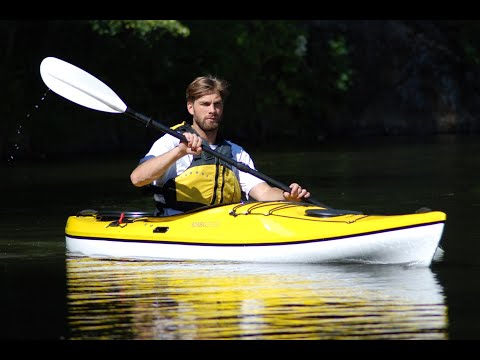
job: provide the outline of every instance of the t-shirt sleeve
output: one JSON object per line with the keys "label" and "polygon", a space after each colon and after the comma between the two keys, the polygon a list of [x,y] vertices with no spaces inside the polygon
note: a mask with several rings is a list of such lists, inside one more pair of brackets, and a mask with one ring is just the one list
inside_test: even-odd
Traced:
{"label": "t-shirt sleeve", "polygon": [[167,152],[176,147],[179,143],[179,139],[168,134],[165,134],[165,135],[161,137],[156,141],[154,142],[152,146],[148,152],[145,156],[144,159],[147,157],[155,157],[163,154]]}
{"label": "t-shirt sleeve", "polygon": [[179,140],[169,134],[165,134],[165,135],[156,140],[153,144],[148,152],[144,157],[139,160],[139,164],[140,164],[152,158],[156,157],[165,153],[177,146],[179,142]]}
{"label": "t-shirt sleeve", "polygon": [[144,156],[141,160],[140,158],[139,164],[140,164],[150,159],[156,157],[153,155],[148,155]]}

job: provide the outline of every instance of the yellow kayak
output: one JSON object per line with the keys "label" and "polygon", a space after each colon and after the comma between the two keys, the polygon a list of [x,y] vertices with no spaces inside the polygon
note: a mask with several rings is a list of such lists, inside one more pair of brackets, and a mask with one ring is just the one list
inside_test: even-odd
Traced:
{"label": "yellow kayak", "polygon": [[328,209],[305,203],[273,201],[269,202],[249,202],[207,207],[177,215],[157,217],[145,212],[100,212],[93,210],[84,210],[68,218],[65,230],[67,251],[72,255],[111,258],[162,260],[195,260],[282,263],[336,263],[405,264],[429,266],[439,246],[447,215],[440,211],[429,211],[400,215],[366,215],[353,211]]}

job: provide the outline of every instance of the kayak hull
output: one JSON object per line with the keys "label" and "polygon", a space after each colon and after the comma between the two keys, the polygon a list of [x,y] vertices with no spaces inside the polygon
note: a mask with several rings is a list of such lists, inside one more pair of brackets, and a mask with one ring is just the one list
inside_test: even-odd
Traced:
{"label": "kayak hull", "polygon": [[[66,226],[66,247],[71,254],[95,257],[158,260],[194,260],[281,263],[328,263],[335,262],[379,264],[403,264],[429,266],[439,245],[447,215],[439,211],[416,214],[368,216],[361,214],[346,214],[323,216],[320,208],[298,203],[273,202],[257,203],[216,206],[205,210],[167,217],[154,217],[148,216],[136,218],[102,219],[98,214],[87,216],[70,216]],[[310,210],[314,215],[306,215]]]}

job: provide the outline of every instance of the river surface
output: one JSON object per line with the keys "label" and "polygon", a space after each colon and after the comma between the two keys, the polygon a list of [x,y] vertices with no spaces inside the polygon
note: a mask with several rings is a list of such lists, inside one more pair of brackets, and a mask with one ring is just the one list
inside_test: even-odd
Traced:
{"label": "river surface", "polygon": [[251,151],[259,171],[286,184],[296,181],[309,189],[315,199],[332,207],[378,214],[411,213],[422,207],[447,212],[447,221],[441,244],[445,252],[442,260],[427,268],[383,265],[348,265],[254,264],[182,261],[122,261],[73,256],[65,251],[64,229],[67,217],[83,209],[148,211],[152,209],[151,197],[129,183],[129,174],[138,161],[135,157],[100,157],[96,159],[16,162],[0,165],[2,204],[0,211],[0,243],[1,339],[22,340],[151,340],[272,340],[455,340],[480,339],[480,230],[476,212],[480,206],[480,138],[475,136],[438,136],[422,138],[368,138],[319,144],[317,149],[286,151]]}

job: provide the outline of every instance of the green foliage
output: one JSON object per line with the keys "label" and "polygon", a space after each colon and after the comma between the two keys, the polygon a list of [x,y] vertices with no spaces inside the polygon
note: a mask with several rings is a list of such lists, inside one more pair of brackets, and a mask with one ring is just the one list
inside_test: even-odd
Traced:
{"label": "green foliage", "polygon": [[336,79],[335,80],[334,85],[336,89],[342,92],[346,92],[352,85],[352,81],[353,71],[351,67],[348,48],[346,38],[342,35],[338,35],[333,39],[328,40],[329,49],[329,53],[332,60],[329,64],[333,74],[335,74]]}
{"label": "green foliage", "polygon": [[467,59],[471,62],[476,65],[480,65],[480,56],[479,49],[474,46],[469,42],[468,41],[464,41],[463,45],[463,49],[465,53]]}
{"label": "green foliage", "polygon": [[33,154],[52,151],[63,153],[105,149],[124,150],[130,154],[132,146],[141,153],[160,134],[130,121],[101,121],[106,115],[85,110],[54,96],[48,96],[38,111],[26,118],[46,90],[40,78],[38,68],[42,59],[47,56],[58,57],[85,69],[110,86],[131,106],[168,125],[172,125],[190,118],[185,106],[184,91],[193,78],[209,73],[224,78],[231,83],[231,96],[227,101],[224,126],[225,135],[244,144],[289,143],[293,141],[315,141],[333,133],[353,133],[359,122],[354,119],[367,106],[379,98],[383,88],[396,87],[400,81],[407,92],[426,79],[418,67],[407,67],[403,57],[420,46],[427,56],[414,59],[409,63],[446,69],[453,63],[458,69],[458,81],[469,95],[472,114],[476,113],[477,77],[480,60],[480,22],[473,20],[366,21],[330,20],[40,20],[0,21],[0,37],[5,44],[0,62],[0,77],[6,88],[0,126],[0,156],[5,159],[5,147],[18,143],[15,132],[20,123]]}
{"label": "green foliage", "polygon": [[131,32],[137,37],[143,40],[148,40],[150,35],[157,33],[163,34],[168,33],[176,37],[186,37],[190,35],[190,30],[186,27],[176,20],[91,20],[90,22],[93,30],[99,34],[102,35],[116,36],[124,32]]}
{"label": "green foliage", "polygon": [[[259,134],[258,137],[268,136],[289,121],[292,108],[299,108],[309,100],[307,90],[304,85],[308,75],[306,70],[307,34],[304,24],[297,21],[267,20],[184,20],[183,24],[190,29],[190,36],[185,38],[164,37],[148,52],[142,52],[139,48],[135,55],[145,66],[137,65],[146,72],[137,76],[145,86],[156,90],[155,108],[162,111],[162,119],[171,124],[183,120],[182,116],[188,116],[185,110],[183,94],[187,85],[197,76],[210,73],[226,79],[232,84],[232,95],[227,101],[225,128],[226,132],[242,138],[250,137],[250,134]],[[132,40],[129,49],[135,44]]]}
{"label": "green foliage", "polygon": [[450,48],[455,49],[459,48],[464,54],[459,54],[464,61],[469,64],[478,65],[480,64],[480,24],[478,20],[436,20],[435,23],[445,34],[454,34],[446,37],[450,42]]}
{"label": "green foliage", "polygon": [[272,105],[301,105],[306,95],[296,83],[301,73],[304,69],[306,49],[306,31],[295,21],[256,20],[244,23],[243,29],[235,38],[240,51],[244,55],[242,62],[249,63],[255,77],[263,82],[266,89],[265,93],[260,93],[257,100],[258,110],[264,110]]}

